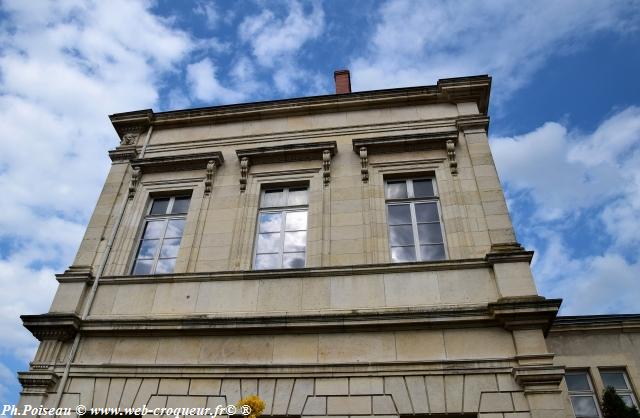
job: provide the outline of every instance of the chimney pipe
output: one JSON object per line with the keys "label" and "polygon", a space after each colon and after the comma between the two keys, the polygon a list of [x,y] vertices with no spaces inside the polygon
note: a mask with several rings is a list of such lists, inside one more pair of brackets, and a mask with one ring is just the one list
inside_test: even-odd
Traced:
{"label": "chimney pipe", "polygon": [[335,89],[335,94],[344,94],[351,93],[350,73],[348,69],[344,69],[342,70],[338,70],[334,71]]}

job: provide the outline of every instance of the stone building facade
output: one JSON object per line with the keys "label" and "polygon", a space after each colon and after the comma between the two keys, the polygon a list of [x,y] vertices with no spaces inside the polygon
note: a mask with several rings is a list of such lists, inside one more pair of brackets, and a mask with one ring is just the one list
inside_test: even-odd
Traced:
{"label": "stone building facade", "polygon": [[[571,399],[585,407],[589,394],[567,390],[564,374],[591,370],[596,397],[604,385],[599,373],[623,373],[634,403],[633,383],[640,384],[638,317],[555,318],[562,301],[539,296],[530,272],[531,253],[517,243],[487,140],[490,77],[480,76],[438,80],[438,85],[351,93],[348,72],[336,72],[338,92],[332,95],[154,113],[151,109],[110,116],[121,143],[109,153],[113,163],[73,265],[58,277],[58,289],[48,314],[22,316],[24,324],[41,343],[28,371],[21,372],[22,404],[76,407],[212,407],[234,403],[252,393],[265,400],[267,417],[328,416],[427,416],[509,418],[573,416]],[[615,357],[608,354],[615,339]],[[574,373],[571,385],[583,378]]]}

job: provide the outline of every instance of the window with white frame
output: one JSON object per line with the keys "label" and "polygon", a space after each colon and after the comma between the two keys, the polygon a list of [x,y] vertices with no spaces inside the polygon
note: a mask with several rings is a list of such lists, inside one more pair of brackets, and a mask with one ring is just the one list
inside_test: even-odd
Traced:
{"label": "window with white frame", "polygon": [[567,371],[565,375],[565,381],[568,389],[573,410],[576,418],[599,418],[600,414],[597,404],[597,400],[588,371]]}
{"label": "window with white frame", "polygon": [[162,197],[154,198],[149,206],[139,243],[134,264],[132,270],[132,274],[137,275],[164,274],[173,272],[186,221],[186,216],[190,203],[190,196],[177,196],[175,197]]}
{"label": "window with white frame", "polygon": [[308,187],[283,187],[265,189],[261,192],[255,248],[254,263],[254,269],[267,269],[300,268],[305,267],[306,261],[307,225],[308,205]]}
{"label": "window with white frame", "polygon": [[617,369],[615,370],[601,370],[600,373],[603,383],[605,387],[613,387],[618,395],[619,395],[628,407],[639,406],[634,395],[627,375],[624,370]]}
{"label": "window with white frame", "polygon": [[446,258],[436,185],[433,178],[415,178],[417,179],[387,180],[385,185],[386,201],[388,220],[389,240],[392,262],[398,262],[440,260]]}

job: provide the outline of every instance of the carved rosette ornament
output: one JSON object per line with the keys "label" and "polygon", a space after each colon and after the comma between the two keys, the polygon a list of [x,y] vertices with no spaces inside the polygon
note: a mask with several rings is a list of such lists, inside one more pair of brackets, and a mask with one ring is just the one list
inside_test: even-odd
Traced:
{"label": "carved rosette ornament", "polygon": [[249,166],[249,161],[248,157],[243,157],[240,161],[240,166],[241,170],[240,175],[240,191],[243,192],[246,190],[247,181]]}
{"label": "carved rosette ornament", "polygon": [[330,182],[330,177],[331,171],[330,173],[331,165],[331,153],[329,149],[323,151],[323,176],[324,186],[328,186]]}

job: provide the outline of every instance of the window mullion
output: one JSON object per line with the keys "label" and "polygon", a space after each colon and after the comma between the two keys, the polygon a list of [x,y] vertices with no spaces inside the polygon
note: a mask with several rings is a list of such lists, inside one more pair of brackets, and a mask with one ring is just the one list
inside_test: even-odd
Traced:
{"label": "window mullion", "polygon": [[411,224],[413,233],[414,245],[414,252],[416,256],[416,261],[421,261],[419,241],[417,223],[417,218],[415,212],[415,207],[413,202],[409,203],[411,218]]}
{"label": "window mullion", "polygon": [[[279,256],[280,258],[280,268],[282,268],[284,263],[284,255],[285,237],[285,233],[286,219],[287,211],[282,209],[281,214],[282,214],[281,219],[281,232],[280,230],[281,238],[281,244],[279,248],[280,252]],[[285,202],[286,204],[286,199]]]}
{"label": "window mullion", "polygon": [[159,238],[159,243],[154,256],[154,260],[152,268],[152,272],[155,273],[157,266],[162,246],[166,235],[166,231],[168,226],[169,219],[168,218],[164,220],[164,224],[163,231]]}

